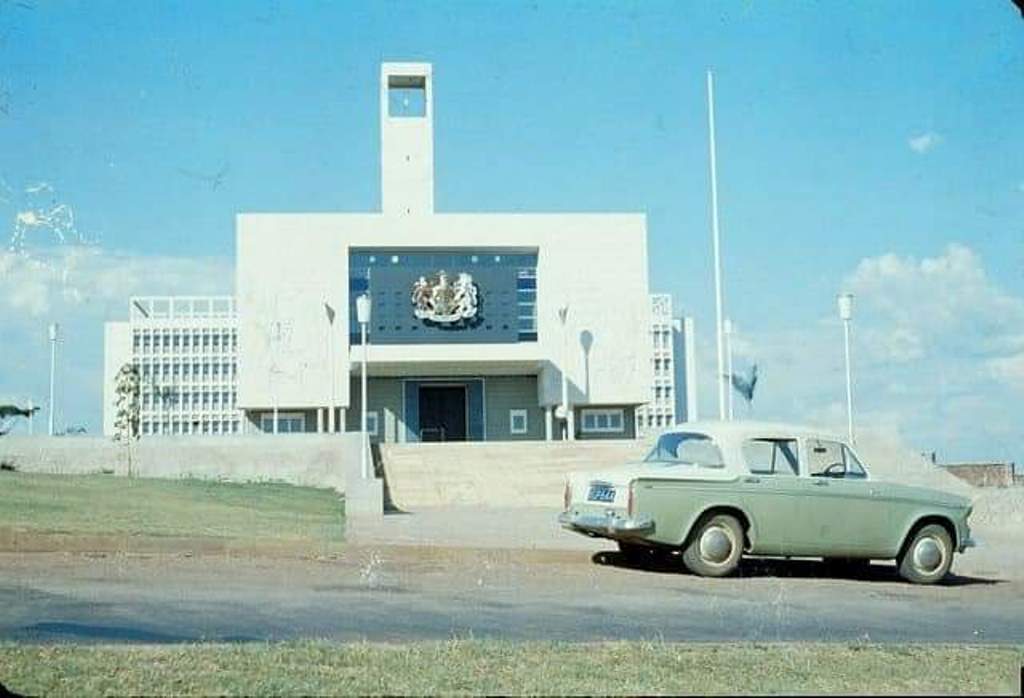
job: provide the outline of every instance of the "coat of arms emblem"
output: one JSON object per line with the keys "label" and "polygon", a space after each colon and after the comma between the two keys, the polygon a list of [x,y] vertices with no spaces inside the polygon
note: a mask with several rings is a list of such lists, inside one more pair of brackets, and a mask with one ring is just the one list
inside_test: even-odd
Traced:
{"label": "coat of arms emblem", "polygon": [[448,274],[442,270],[429,277],[422,276],[413,284],[411,298],[414,314],[417,318],[441,324],[452,324],[474,318],[478,310],[478,288],[469,273],[460,272],[452,283]]}

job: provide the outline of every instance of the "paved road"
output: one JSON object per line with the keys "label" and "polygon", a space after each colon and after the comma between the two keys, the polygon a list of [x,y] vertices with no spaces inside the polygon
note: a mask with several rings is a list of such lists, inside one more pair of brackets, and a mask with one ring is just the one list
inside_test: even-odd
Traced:
{"label": "paved road", "polygon": [[957,573],[942,586],[916,587],[897,580],[893,566],[877,564],[861,579],[827,576],[821,563],[806,561],[747,561],[740,577],[709,581],[682,572],[672,563],[631,567],[615,552],[414,547],[357,545],[336,558],[315,560],[172,555],[0,554],[0,639],[22,641],[173,642],[207,640],[275,640],[301,638],[389,641],[461,637],[585,641],[604,639],[727,640],[838,640],[1024,643],[1024,580],[1015,572],[1003,572],[991,562],[1002,558],[964,557]]}

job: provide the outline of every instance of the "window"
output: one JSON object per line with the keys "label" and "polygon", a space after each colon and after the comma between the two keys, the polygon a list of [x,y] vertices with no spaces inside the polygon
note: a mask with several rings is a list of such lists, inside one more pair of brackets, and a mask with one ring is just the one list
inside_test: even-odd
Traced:
{"label": "window", "polygon": [[742,448],[743,457],[751,473],[770,475],[784,475],[791,476],[799,474],[797,443],[795,439],[752,439],[744,442]]}
{"label": "window", "polygon": [[622,409],[583,409],[581,413],[582,417],[582,433],[622,433],[624,428],[624,413]]}
{"label": "window", "polygon": [[860,462],[847,446],[838,442],[815,439],[809,439],[807,445],[810,476],[817,477],[847,478],[854,479],[864,479],[868,476]]}
{"label": "window", "polygon": [[379,419],[377,411],[367,411],[367,432],[369,436],[375,437],[379,435]]}
{"label": "window", "polygon": [[845,477],[850,478],[867,479],[867,472],[855,455],[846,445],[843,446],[844,460],[846,467],[846,472]]}
{"label": "window", "polygon": [[426,117],[426,77],[419,75],[408,76],[396,75],[389,75],[388,80],[388,117]]}
{"label": "window", "polygon": [[536,309],[537,289],[536,267],[524,267],[517,270],[517,287],[516,291],[519,341],[537,341]]}
{"label": "window", "polygon": [[510,433],[516,435],[528,434],[528,413],[526,409],[512,409],[510,412]]}
{"label": "window", "polygon": [[[302,413],[290,412],[278,412],[278,425],[277,433],[300,433],[305,432],[305,415]],[[263,433],[274,433],[274,413],[261,413],[260,424],[260,428]]]}
{"label": "window", "polygon": [[654,447],[645,459],[645,463],[658,464],[666,466],[689,465],[718,468],[724,467],[724,462],[719,448],[710,437],[704,434],[691,432],[675,432],[661,435]]}

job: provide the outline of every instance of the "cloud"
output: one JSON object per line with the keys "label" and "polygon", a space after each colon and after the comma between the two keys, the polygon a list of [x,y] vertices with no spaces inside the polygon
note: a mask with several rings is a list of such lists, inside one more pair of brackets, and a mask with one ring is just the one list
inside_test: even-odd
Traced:
{"label": "cloud", "polygon": [[907,143],[911,150],[919,154],[924,154],[932,150],[942,142],[942,136],[934,131],[928,131],[908,138]]}
{"label": "cloud", "polygon": [[58,346],[57,428],[71,424],[86,425],[91,433],[97,433],[101,425],[103,361],[103,325],[106,321],[127,319],[130,295],[178,295],[229,294],[233,292],[233,265],[230,259],[141,255],[86,245],[53,245],[33,248],[30,252],[0,251],[0,353],[4,358],[0,373],[0,398],[21,404],[30,399],[37,405],[45,404],[48,390],[49,352],[46,327],[52,322],[60,323],[62,340]]}
{"label": "cloud", "polygon": [[1001,291],[988,277],[980,259],[969,247],[952,243],[937,257],[917,259],[889,254],[863,260],[845,280],[844,286],[855,294],[855,303],[863,309],[857,314],[870,319],[868,329],[872,334],[871,354],[876,359],[900,362],[912,361],[927,355],[941,354],[982,355],[1006,350],[1006,344],[1015,345],[1019,340],[1019,328],[1024,327],[1024,300]]}
{"label": "cloud", "polygon": [[[1001,289],[989,276],[980,257],[966,245],[951,244],[934,256],[919,258],[887,254],[863,259],[845,276],[837,290],[854,293],[852,337],[855,418],[858,426],[894,429],[919,450],[937,450],[944,459],[995,458],[1023,460],[1024,424],[1016,407],[1024,397],[1024,299]],[[735,342],[738,368],[756,360],[761,366],[761,383],[754,404],[754,417],[820,423],[841,433],[845,431],[845,386],[841,323],[832,312],[798,326],[775,330],[746,329],[741,342]],[[713,335],[703,364],[713,380]],[[712,380],[707,380],[708,407],[715,407],[717,392]]]}
{"label": "cloud", "polygon": [[233,274],[230,260],[138,255],[124,252],[110,252],[94,246],[56,246],[41,254],[24,255],[8,251],[0,252],[0,308],[8,322],[27,322],[56,313],[79,312],[89,314],[105,314],[113,305],[127,307],[129,295],[200,294],[230,291]]}

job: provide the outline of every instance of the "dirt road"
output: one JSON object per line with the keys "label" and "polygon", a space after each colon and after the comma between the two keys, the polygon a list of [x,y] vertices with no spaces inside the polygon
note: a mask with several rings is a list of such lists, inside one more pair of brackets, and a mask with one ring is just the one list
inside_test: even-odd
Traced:
{"label": "dirt road", "polygon": [[740,577],[716,580],[693,577],[671,562],[635,568],[612,551],[448,548],[366,545],[349,547],[340,555],[315,560],[234,554],[0,553],[0,639],[19,641],[173,642],[207,640],[273,640],[295,638],[365,639],[386,641],[461,637],[585,641],[602,639],[731,640],[838,640],[1024,643],[1024,577],[998,550],[1020,550],[1015,541],[998,541],[994,552],[963,556],[945,585],[916,587],[900,582],[892,565],[876,564],[860,579],[829,575],[819,561],[745,561]]}

